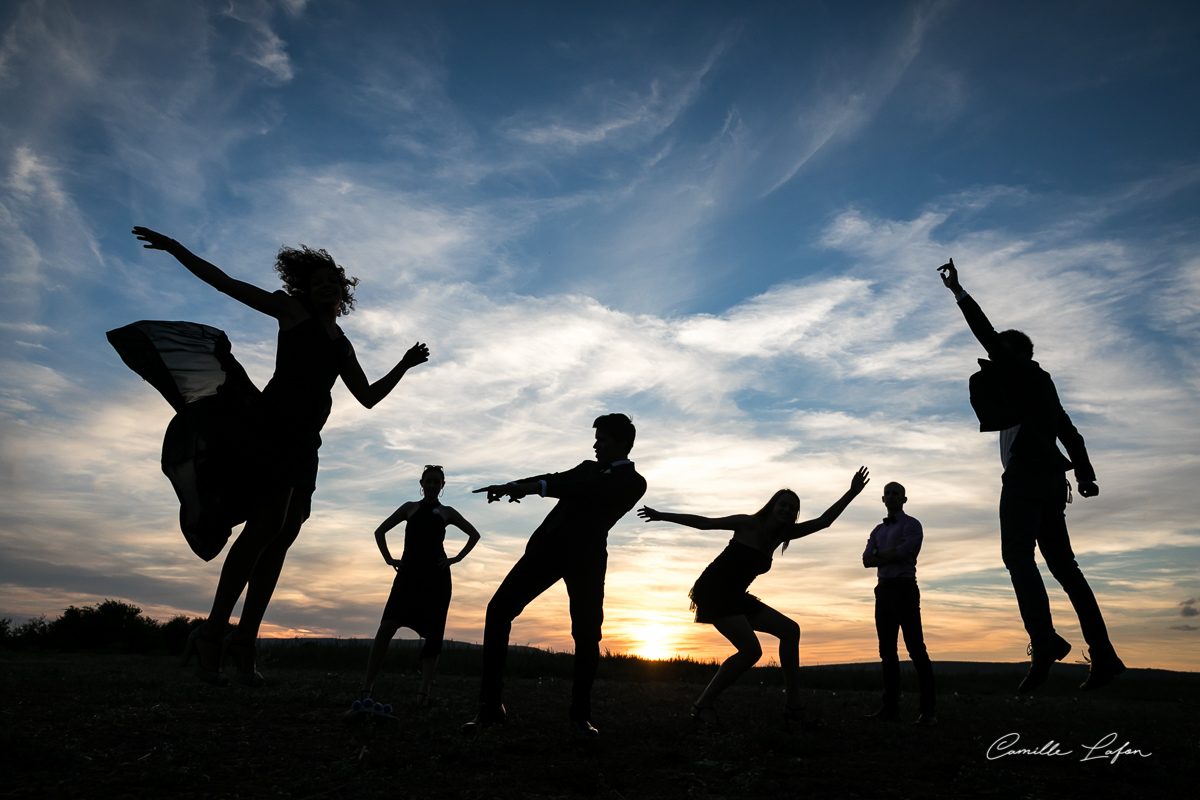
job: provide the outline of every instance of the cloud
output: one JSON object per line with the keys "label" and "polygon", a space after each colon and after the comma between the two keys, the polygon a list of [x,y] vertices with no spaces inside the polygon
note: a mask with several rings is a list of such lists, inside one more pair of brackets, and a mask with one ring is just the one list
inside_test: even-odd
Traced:
{"label": "cloud", "polygon": [[[245,24],[253,31],[253,37],[244,45],[243,54],[245,58],[263,69],[267,83],[276,86],[291,81],[294,76],[294,69],[286,51],[286,44],[270,27],[271,6],[264,0],[254,0],[250,2],[230,2],[222,14]],[[294,0],[286,0],[282,3],[291,16],[297,16],[303,12],[305,3]]]}
{"label": "cloud", "polygon": [[6,329],[21,335],[39,337],[50,329],[33,321],[47,292],[60,291],[77,276],[102,265],[102,255],[87,220],[63,185],[61,168],[45,155],[23,146],[12,151],[8,174],[0,183],[0,259],[5,263],[0,278],[0,294],[7,319]]}
{"label": "cloud", "polygon": [[1187,632],[1200,630],[1200,627],[1188,625],[1179,625],[1177,626],[1170,626],[1169,630],[1189,631]]}
{"label": "cloud", "polygon": [[854,132],[864,125],[898,84],[921,51],[923,41],[929,29],[951,4],[939,1],[919,3],[910,7],[910,18],[899,32],[898,41],[889,48],[882,49],[868,69],[838,86],[825,88],[816,102],[799,107],[791,118],[779,126],[772,165],[778,174],[763,194],[770,194],[789,182],[812,157],[834,139]]}
{"label": "cloud", "polygon": [[1179,603],[1181,617],[1191,617],[1200,616],[1200,609],[1195,608],[1196,598],[1191,598]]}
{"label": "cloud", "polygon": [[572,150],[601,142],[627,145],[643,143],[656,137],[672,125],[700,94],[705,77],[711,72],[727,45],[723,40],[712,47],[699,67],[652,79],[642,91],[620,87],[612,81],[585,86],[572,104],[574,112],[567,116],[557,110],[549,113],[523,111],[501,123],[500,128],[508,137],[530,145],[556,147]]}

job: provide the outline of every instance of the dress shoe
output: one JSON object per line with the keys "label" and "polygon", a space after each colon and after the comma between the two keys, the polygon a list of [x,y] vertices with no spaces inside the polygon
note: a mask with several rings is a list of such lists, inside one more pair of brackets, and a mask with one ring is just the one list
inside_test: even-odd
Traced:
{"label": "dress shoe", "polygon": [[487,728],[497,725],[504,726],[506,717],[506,712],[503,704],[496,707],[481,707],[479,712],[473,720],[464,724],[459,731],[465,735],[475,735]]}
{"label": "dress shoe", "polygon": [[938,722],[935,714],[921,714],[912,724],[916,727],[924,727],[928,728],[937,726]]}
{"label": "dress shoe", "polygon": [[570,720],[570,728],[578,735],[584,738],[591,739],[595,739],[599,737],[599,732],[588,720]]}
{"label": "dress shoe", "polygon": [[1055,641],[1048,644],[1035,647],[1031,642],[1026,652],[1032,657],[1029,671],[1018,687],[1018,693],[1027,693],[1035,689],[1046,681],[1053,663],[1060,660],[1070,653],[1071,647],[1070,643],[1060,637],[1055,636]]}
{"label": "dress shoe", "polygon": [[1126,669],[1125,664],[1113,653],[1111,656],[1094,659],[1091,663],[1087,678],[1079,689],[1086,691],[1094,690],[1107,685]]}
{"label": "dress shoe", "polygon": [[863,719],[871,719],[883,722],[898,721],[900,717],[898,709],[892,709],[884,708],[874,713],[863,715]]}

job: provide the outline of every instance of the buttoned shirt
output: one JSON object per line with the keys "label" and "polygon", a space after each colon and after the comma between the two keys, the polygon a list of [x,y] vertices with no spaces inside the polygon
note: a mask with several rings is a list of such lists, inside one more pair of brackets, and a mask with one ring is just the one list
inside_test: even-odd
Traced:
{"label": "buttoned shirt", "polygon": [[877,567],[877,577],[881,579],[902,577],[915,579],[916,562],[923,540],[923,530],[919,520],[898,510],[894,515],[890,515],[871,531],[864,553],[864,559],[868,556],[888,548],[895,548],[897,556],[903,559]]}

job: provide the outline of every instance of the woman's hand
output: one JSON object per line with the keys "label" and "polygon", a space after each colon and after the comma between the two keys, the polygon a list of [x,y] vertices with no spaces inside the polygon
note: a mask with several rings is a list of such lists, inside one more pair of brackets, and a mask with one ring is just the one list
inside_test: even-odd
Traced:
{"label": "woman's hand", "polygon": [[648,522],[653,521],[660,521],[662,518],[661,514],[655,510],[647,506],[644,506],[637,511],[637,515]]}
{"label": "woman's hand", "polygon": [[155,249],[169,252],[172,247],[179,248],[178,242],[162,234],[147,228],[140,226],[135,226],[132,231],[139,241],[147,242],[142,246],[146,249]]}
{"label": "woman's hand", "polygon": [[425,343],[416,342],[406,353],[401,360],[400,365],[405,370],[426,362],[429,360],[429,348]]}
{"label": "woman's hand", "polygon": [[453,565],[459,563],[462,559],[462,555],[452,557],[446,557],[439,560],[437,564],[439,568],[448,568]]}
{"label": "woman's hand", "polygon": [[863,465],[855,474],[852,479],[850,490],[854,495],[858,495],[865,487],[869,481],[869,470]]}

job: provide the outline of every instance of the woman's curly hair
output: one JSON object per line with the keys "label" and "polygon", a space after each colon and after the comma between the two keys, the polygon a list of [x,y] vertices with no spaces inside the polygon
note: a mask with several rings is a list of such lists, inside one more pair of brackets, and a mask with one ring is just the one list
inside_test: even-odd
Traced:
{"label": "woman's curly hair", "polygon": [[344,268],[338,265],[324,249],[311,249],[302,243],[299,248],[281,247],[276,259],[274,268],[282,280],[288,295],[297,299],[307,307],[311,307],[310,288],[312,274],[319,269],[331,269],[337,272],[342,288],[342,300],[337,311],[337,316],[345,316],[354,308],[355,302],[352,290],[359,282],[358,278],[347,276]]}

